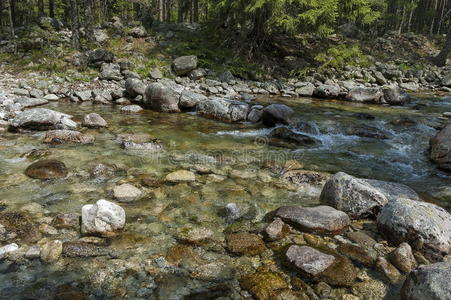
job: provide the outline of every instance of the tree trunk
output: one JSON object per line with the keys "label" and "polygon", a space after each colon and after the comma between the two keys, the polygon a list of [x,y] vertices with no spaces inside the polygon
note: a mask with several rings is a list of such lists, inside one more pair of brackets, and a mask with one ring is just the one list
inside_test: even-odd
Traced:
{"label": "tree trunk", "polygon": [[443,66],[445,65],[449,54],[451,50],[451,25],[450,25],[445,43],[441,51],[434,59],[434,63],[438,66]]}
{"label": "tree trunk", "polygon": [[199,1],[197,0],[193,0],[193,8],[194,22],[197,23],[199,22]]}
{"label": "tree trunk", "polygon": [[78,49],[80,48],[80,29],[79,18],[78,5],[78,1],[76,0],[69,0],[71,12],[72,12],[71,28],[72,30],[72,44],[73,48]]}
{"label": "tree trunk", "polygon": [[13,12],[12,14],[13,5],[12,0],[10,0],[7,2],[8,8],[8,14],[9,30],[9,34],[11,39],[13,40],[15,39],[15,35],[13,19]]}
{"label": "tree trunk", "polygon": [[48,3],[49,11],[49,15],[51,18],[55,18],[55,4],[54,0],[49,0]]}
{"label": "tree trunk", "polygon": [[91,42],[94,41],[94,34],[93,25],[94,21],[92,7],[93,9],[93,0],[85,0],[85,23],[86,35],[86,39]]}
{"label": "tree trunk", "polygon": [[38,0],[38,13],[39,17],[41,17],[45,15],[44,8],[44,0]]}

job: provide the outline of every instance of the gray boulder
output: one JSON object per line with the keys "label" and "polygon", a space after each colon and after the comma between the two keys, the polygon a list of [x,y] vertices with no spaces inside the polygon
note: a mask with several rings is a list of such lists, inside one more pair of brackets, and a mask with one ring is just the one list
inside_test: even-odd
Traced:
{"label": "gray boulder", "polygon": [[312,83],[308,82],[300,82],[302,83],[297,83],[296,86],[295,92],[300,96],[307,97],[311,97],[313,94],[315,90],[315,86]]}
{"label": "gray boulder", "polygon": [[410,96],[399,88],[400,87],[392,87],[390,88],[384,88],[383,91],[384,98],[385,102],[386,102],[391,105],[402,105],[409,101],[410,100]]}
{"label": "gray boulder", "polygon": [[294,111],[289,107],[283,104],[271,104],[263,109],[262,117],[262,121],[264,125],[271,127],[276,125],[277,124],[283,124],[288,125],[291,121],[294,115]]}
{"label": "gray boulder", "polygon": [[192,108],[196,106],[199,102],[205,101],[209,98],[201,94],[193,92],[188,90],[184,90],[180,95],[179,106],[183,108]]}
{"label": "gray boulder", "polygon": [[340,94],[340,88],[338,85],[334,85],[322,84],[318,86],[317,86],[313,94],[313,96],[320,98],[338,98]]}
{"label": "gray boulder", "polygon": [[87,53],[88,63],[91,65],[98,65],[104,63],[111,63],[114,59],[114,54],[111,52],[107,50],[101,49],[95,49],[97,50],[92,50]]}
{"label": "gray boulder", "polygon": [[140,95],[142,96],[145,94],[146,86],[141,80],[134,78],[130,78],[125,81],[125,89],[127,93],[130,97],[134,98]]}
{"label": "gray boulder", "polygon": [[218,120],[226,122],[233,122],[246,121],[249,108],[247,104],[242,102],[219,98],[210,98],[210,99],[197,103],[196,110],[198,114],[206,118]]}
{"label": "gray boulder", "polygon": [[263,106],[259,105],[253,105],[249,113],[247,118],[249,122],[255,123],[260,122],[263,114]]}
{"label": "gray boulder", "polygon": [[197,66],[198,60],[196,56],[183,56],[175,59],[172,64],[172,68],[176,75],[181,76],[188,74],[188,73],[197,68]]}
{"label": "gray boulder", "polygon": [[350,101],[356,102],[373,103],[380,103],[383,96],[383,94],[381,90],[377,88],[376,88],[354,87],[356,88],[351,89],[346,96],[346,99]]}
{"label": "gray boulder", "polygon": [[14,129],[23,129],[40,130],[63,129],[72,129],[77,127],[77,124],[71,120],[72,116],[62,113],[48,109],[42,108],[33,108],[19,113],[11,122],[11,127]]}
{"label": "gray boulder", "polygon": [[148,86],[145,91],[143,102],[144,106],[148,108],[156,111],[167,112],[181,112],[178,106],[179,102],[179,95],[173,88],[166,84],[158,82],[160,83],[153,83]]}
{"label": "gray boulder", "polygon": [[435,300],[447,300],[451,299],[451,261],[446,262],[441,262],[429,265],[423,265],[412,271],[405,281],[401,291],[401,299],[406,300],[426,299]]}
{"label": "gray boulder", "polygon": [[329,179],[324,186],[320,197],[320,201],[346,213],[353,219],[358,219],[377,215],[380,210],[389,200],[404,197],[417,200],[419,198],[415,191],[404,185],[396,183],[382,181],[357,178],[342,172],[339,172]]}
{"label": "gray boulder", "polygon": [[434,137],[430,141],[430,156],[431,160],[437,164],[439,168],[447,172],[451,173],[451,123],[443,129]]}
{"label": "gray boulder", "polygon": [[276,210],[275,215],[281,219],[286,223],[290,224],[302,231],[329,234],[341,234],[347,229],[350,224],[350,219],[346,213],[337,210],[329,206],[306,207],[296,206],[283,206]]}
{"label": "gray boulder", "polygon": [[442,79],[441,85],[442,84],[444,86],[451,87],[451,73],[449,73],[445,75],[444,76]]}
{"label": "gray boulder", "polygon": [[119,64],[111,63],[106,63],[108,64],[103,64],[101,68],[101,73],[100,78],[104,80],[114,80],[119,81],[123,79],[123,78]]}
{"label": "gray boulder", "polygon": [[107,123],[99,114],[95,113],[91,113],[89,114],[84,116],[84,118],[82,124],[84,127],[93,128],[101,128],[106,127],[109,125]]}
{"label": "gray boulder", "polygon": [[14,102],[20,104],[20,105],[22,108],[26,108],[38,106],[48,104],[49,101],[45,99],[39,98],[20,97],[20,98],[15,99]]}
{"label": "gray boulder", "polygon": [[451,250],[451,215],[444,209],[436,205],[429,203],[401,198],[397,198],[390,201],[383,207],[377,219],[377,224],[380,231],[386,236],[388,240],[396,244],[407,242],[416,250],[423,250],[431,255],[443,253],[448,254]]}

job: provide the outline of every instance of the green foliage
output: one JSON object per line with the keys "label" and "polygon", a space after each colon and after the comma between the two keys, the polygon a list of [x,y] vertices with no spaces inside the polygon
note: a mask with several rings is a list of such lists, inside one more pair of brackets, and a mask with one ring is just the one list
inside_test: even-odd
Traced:
{"label": "green foliage", "polygon": [[326,50],[326,51],[319,54],[314,59],[321,64],[320,68],[328,68],[330,67],[338,69],[342,69],[346,66],[367,66],[369,63],[367,56],[362,53],[358,45],[340,45]]}

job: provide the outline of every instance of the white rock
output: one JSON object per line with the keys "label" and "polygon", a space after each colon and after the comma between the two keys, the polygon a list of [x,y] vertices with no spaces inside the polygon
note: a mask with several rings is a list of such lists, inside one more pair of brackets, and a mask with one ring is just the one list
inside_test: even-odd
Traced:
{"label": "white rock", "polygon": [[0,259],[4,258],[9,253],[17,251],[19,248],[19,246],[17,244],[13,243],[11,244],[10,244],[0,248]]}
{"label": "white rock", "polygon": [[109,236],[110,235],[114,235],[116,231],[122,230],[125,226],[126,217],[124,209],[118,205],[103,199],[97,201],[96,204],[84,205],[82,208],[81,232],[84,234],[97,234]]}

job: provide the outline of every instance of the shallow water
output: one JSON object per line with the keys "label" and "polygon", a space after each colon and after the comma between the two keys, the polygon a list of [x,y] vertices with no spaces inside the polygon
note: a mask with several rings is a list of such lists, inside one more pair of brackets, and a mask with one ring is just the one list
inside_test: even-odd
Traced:
{"label": "shallow water", "polygon": [[[143,175],[162,179],[169,171],[194,168],[198,171],[196,183],[152,188],[141,187],[147,195],[137,202],[122,204],[127,214],[127,234],[112,244],[132,257],[143,259],[164,254],[168,248],[176,244],[176,235],[187,228],[203,226],[212,230],[214,238],[221,241],[228,225],[220,215],[221,208],[229,202],[256,204],[259,216],[282,205],[290,204],[305,205],[318,205],[318,190],[296,190],[274,177],[263,166],[266,161],[283,161],[294,159],[304,164],[305,169],[332,173],[343,171],[356,176],[402,182],[423,193],[451,185],[451,178],[438,170],[428,159],[428,140],[436,134],[442,112],[451,110],[451,99],[417,99],[407,107],[386,107],[302,98],[298,99],[258,99],[262,103],[282,102],[294,108],[297,120],[313,123],[319,132],[311,135],[323,142],[319,146],[302,148],[284,148],[271,146],[266,135],[271,131],[255,124],[227,124],[201,118],[192,113],[168,114],[147,111],[141,114],[120,114],[118,107],[84,104],[80,105],[67,102],[51,103],[45,107],[71,114],[77,122],[87,113],[98,112],[109,124],[109,128],[97,130],[81,129],[97,138],[93,145],[69,145],[49,146],[41,143],[44,133],[36,132],[16,134],[0,133],[0,201],[7,206],[7,210],[15,210],[31,202],[39,203],[47,210],[46,215],[52,216],[57,213],[79,212],[82,205],[104,198],[111,199],[111,187],[117,182],[130,182],[139,186]],[[40,264],[12,272],[0,271],[0,292],[14,298],[37,283],[42,271],[50,280],[46,284],[53,286],[53,281],[61,275]],[[49,150],[45,158],[62,160],[71,172],[67,179],[46,181],[32,180],[22,173],[34,159],[24,156],[34,149]],[[157,153],[126,151],[115,141],[115,136],[122,133],[146,133],[160,139],[166,151]],[[390,135],[389,139],[381,140],[341,134],[340,127],[363,125],[374,126]],[[98,163],[113,165],[119,170],[113,178],[105,182],[92,179],[87,172]],[[412,126],[396,126],[389,123],[402,117],[413,119],[418,123]],[[66,273],[61,282],[70,282],[83,276],[81,271]],[[352,115],[357,112],[374,114],[375,120],[359,120]],[[225,175],[226,180],[219,182],[211,181],[207,174]],[[183,286],[185,278],[180,280],[176,287]],[[171,287],[159,293],[170,293]],[[418,109],[413,108],[418,104],[425,105]],[[439,203],[448,208],[450,203]]]}

